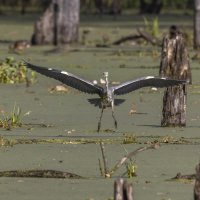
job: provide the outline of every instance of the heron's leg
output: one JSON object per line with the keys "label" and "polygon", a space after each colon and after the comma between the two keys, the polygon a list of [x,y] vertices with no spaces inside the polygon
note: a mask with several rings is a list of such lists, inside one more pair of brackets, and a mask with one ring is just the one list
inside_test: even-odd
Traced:
{"label": "heron's leg", "polygon": [[98,127],[97,131],[99,132],[101,125],[101,121],[103,114],[104,109],[102,105],[102,108],[100,118],[98,123]]}
{"label": "heron's leg", "polygon": [[112,105],[112,116],[114,120],[115,129],[117,129],[117,121],[114,114],[114,107]]}

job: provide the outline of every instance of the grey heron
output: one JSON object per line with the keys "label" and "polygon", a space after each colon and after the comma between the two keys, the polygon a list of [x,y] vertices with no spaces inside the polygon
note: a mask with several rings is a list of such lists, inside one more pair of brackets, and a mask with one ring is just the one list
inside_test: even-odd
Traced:
{"label": "grey heron", "polygon": [[103,73],[105,80],[105,88],[92,82],[84,79],[71,73],[64,71],[51,68],[42,67],[40,66],[34,65],[28,62],[24,61],[24,63],[28,68],[46,76],[53,78],[60,81],[65,84],[82,92],[99,95],[100,98],[96,98],[88,99],[89,102],[95,106],[99,106],[101,109],[101,114],[99,119],[97,132],[99,132],[101,125],[101,121],[104,109],[108,107],[112,107],[112,115],[114,122],[115,128],[117,128],[117,121],[114,114],[114,105],[118,106],[126,100],[124,99],[115,99],[113,95],[121,95],[126,94],[143,87],[165,87],[177,85],[185,83],[185,81],[181,80],[177,80],[162,78],[151,76],[147,76],[139,78],[134,80],[128,81],[116,86],[109,86],[108,76],[108,72]]}

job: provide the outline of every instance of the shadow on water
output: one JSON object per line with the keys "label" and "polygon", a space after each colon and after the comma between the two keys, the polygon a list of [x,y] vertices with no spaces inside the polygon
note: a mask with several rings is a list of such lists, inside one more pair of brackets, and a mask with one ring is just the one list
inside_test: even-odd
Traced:
{"label": "shadow on water", "polygon": [[161,128],[161,126],[160,125],[150,124],[140,124],[135,126],[144,127],[148,127],[157,128]]}
{"label": "shadow on water", "polygon": [[182,129],[193,128],[200,128],[200,126],[190,125],[185,127],[181,127],[177,126],[176,128],[176,126],[166,127],[162,127],[161,125],[149,124],[138,124],[140,125],[135,125],[137,126],[144,127],[142,126],[146,127],[159,128],[171,129],[178,128]]}
{"label": "shadow on water", "polygon": [[0,40],[0,44],[9,44],[13,42],[12,40]]}

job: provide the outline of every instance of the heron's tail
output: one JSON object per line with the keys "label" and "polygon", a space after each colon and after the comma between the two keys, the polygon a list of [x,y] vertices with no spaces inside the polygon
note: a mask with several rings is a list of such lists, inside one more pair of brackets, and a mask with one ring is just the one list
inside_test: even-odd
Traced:
{"label": "heron's tail", "polygon": [[101,105],[101,99],[99,98],[90,98],[92,99],[88,99],[88,102],[96,107],[98,106],[99,108]]}
{"label": "heron's tail", "polygon": [[[95,106],[96,108],[97,106],[101,108],[101,99],[99,98],[90,98],[92,99],[88,99],[88,102]],[[114,105],[117,106],[121,104],[126,100],[124,99],[114,99]]]}

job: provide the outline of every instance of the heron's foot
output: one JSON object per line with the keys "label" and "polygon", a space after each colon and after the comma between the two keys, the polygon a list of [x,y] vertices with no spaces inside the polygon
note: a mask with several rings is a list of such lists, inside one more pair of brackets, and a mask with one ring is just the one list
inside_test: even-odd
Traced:
{"label": "heron's foot", "polygon": [[115,129],[117,129],[117,121],[114,122],[115,126]]}

